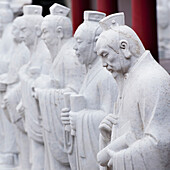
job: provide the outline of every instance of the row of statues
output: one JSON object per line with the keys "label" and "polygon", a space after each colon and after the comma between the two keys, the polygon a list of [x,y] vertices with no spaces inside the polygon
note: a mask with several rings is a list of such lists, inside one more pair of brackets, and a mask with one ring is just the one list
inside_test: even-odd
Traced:
{"label": "row of statues", "polygon": [[[170,170],[170,104],[169,100],[170,92],[170,79],[168,74],[154,59],[149,51],[145,49],[136,33],[124,23],[124,13],[119,13],[106,16],[103,12],[93,11],[84,11],[84,21],[77,29],[72,38],[72,22],[67,16],[70,9],[55,2],[50,8],[50,14],[42,18],[42,6],[32,5],[23,6],[23,16],[17,17],[12,23],[12,19],[3,26],[0,43],[0,101],[1,105],[0,112],[0,170],[6,168],[21,170],[123,170]],[[2,38],[6,36],[10,39]]]}

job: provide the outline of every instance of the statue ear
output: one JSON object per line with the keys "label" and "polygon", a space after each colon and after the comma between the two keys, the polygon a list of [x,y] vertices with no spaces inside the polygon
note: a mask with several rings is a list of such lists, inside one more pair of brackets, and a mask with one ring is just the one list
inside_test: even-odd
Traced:
{"label": "statue ear", "polygon": [[126,59],[130,59],[131,58],[131,54],[128,41],[124,40],[120,40],[119,45],[119,47],[121,51]]}
{"label": "statue ear", "polygon": [[36,24],[35,29],[37,37],[40,37],[42,32],[40,27],[37,25]]}
{"label": "statue ear", "polygon": [[58,36],[61,40],[64,36],[63,30],[62,26],[58,26],[56,29],[57,34],[57,38]]}

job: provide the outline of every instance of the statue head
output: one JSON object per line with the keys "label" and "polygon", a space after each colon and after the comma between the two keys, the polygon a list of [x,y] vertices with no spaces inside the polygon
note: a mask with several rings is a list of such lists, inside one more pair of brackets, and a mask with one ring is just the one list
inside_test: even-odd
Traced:
{"label": "statue head", "polygon": [[21,43],[22,41],[21,37],[20,36],[20,32],[23,25],[22,24],[24,21],[22,17],[18,17],[13,21],[12,28],[12,32],[13,38],[16,43]]}
{"label": "statue head", "polygon": [[42,13],[42,7],[37,5],[25,5],[23,9],[24,15],[20,18],[22,18],[22,26],[20,34],[20,36],[24,42],[27,47],[30,48],[30,46],[33,46],[41,36],[41,25],[43,20]]}
{"label": "statue head", "polygon": [[12,10],[10,7],[9,2],[0,2],[0,38],[2,37],[5,25],[6,25],[12,22],[13,20],[13,16],[14,18]]}
{"label": "statue head", "polygon": [[125,25],[124,24],[124,15],[123,13],[119,13],[117,14],[113,14],[107,17],[100,21],[100,25],[104,30],[99,37],[96,46],[97,53],[102,57],[103,65],[105,67],[112,73],[115,78],[116,78],[119,73],[123,74],[127,73],[132,65],[137,61],[140,56],[144,53],[145,49],[141,41],[135,32],[129,27]]}
{"label": "statue head", "polygon": [[12,22],[14,17],[12,9],[11,10],[9,2],[5,2],[3,1],[1,2],[0,3],[0,9],[1,23],[3,24],[7,24]]}
{"label": "statue head", "polygon": [[84,21],[77,29],[74,35],[75,41],[76,39],[76,45],[75,43],[74,49],[80,63],[83,64],[88,65],[93,63],[93,61],[95,61],[97,57],[97,53],[96,52],[95,47],[97,39],[101,33],[102,31],[101,26],[100,28],[99,21],[106,16],[105,15],[105,14],[101,12],[93,11],[85,11],[84,14]]}
{"label": "statue head", "polygon": [[71,21],[67,16],[70,10],[70,9],[66,7],[56,3],[50,7],[50,15],[47,15],[43,20],[42,26],[41,27],[42,33],[42,37],[47,46],[47,47],[52,46],[58,46],[63,39],[67,39],[71,37],[72,37],[72,25]]}

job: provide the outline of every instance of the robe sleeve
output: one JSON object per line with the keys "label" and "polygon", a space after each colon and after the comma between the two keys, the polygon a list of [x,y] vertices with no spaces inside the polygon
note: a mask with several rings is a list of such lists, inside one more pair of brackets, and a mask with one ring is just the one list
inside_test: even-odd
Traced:
{"label": "robe sleeve", "polygon": [[[101,79],[98,81],[97,86],[99,92],[100,104],[100,108],[97,110],[87,109],[82,112],[84,113],[85,111],[87,115],[88,113],[92,114],[93,112],[95,115],[97,111],[98,115],[99,116],[95,116],[95,121],[99,123],[100,125],[100,123],[106,115],[113,112],[113,110],[114,102],[116,101],[118,93],[117,85],[114,79],[109,72],[109,74],[106,73],[108,72],[103,72],[101,76],[100,74]],[[79,116],[81,114],[80,112]]]}
{"label": "robe sleeve", "polygon": [[16,110],[16,108],[19,103],[21,99],[21,95],[20,91],[21,89],[21,85],[19,82],[14,88],[8,91],[7,92],[8,104],[7,108],[9,112],[11,121],[13,123],[17,122],[18,120],[22,118],[22,114],[21,116]]}
{"label": "robe sleeve", "polygon": [[[101,120],[108,114],[113,112],[113,107],[118,95],[118,90],[116,82],[109,72],[106,72],[106,75],[101,76],[106,78],[101,82],[99,83],[98,87],[100,95],[100,102],[101,110],[104,111],[104,115],[101,115]],[[107,146],[110,141],[109,141],[100,134],[99,142],[99,146],[100,150]]]}
{"label": "robe sleeve", "polygon": [[[106,115],[113,111],[113,104],[116,99],[117,92],[115,87],[116,85],[113,78],[110,73],[105,71],[101,71],[99,76],[97,74],[95,81],[95,85],[98,91],[97,95],[94,97],[99,97],[100,101],[98,104],[99,107],[95,109],[91,109],[87,108],[83,110],[78,112],[78,115],[76,123],[76,130],[77,146],[79,149],[79,153],[80,157],[84,158],[88,161],[91,162],[95,162],[96,166],[98,166],[96,156],[98,152],[100,147],[102,147],[102,148],[106,146],[105,142],[99,144],[99,135],[100,133],[98,128],[100,123]],[[90,143],[90,145],[86,145],[86,143]],[[90,153],[91,157],[88,156]]]}
{"label": "robe sleeve", "polygon": [[[139,112],[143,125],[143,136],[137,140],[131,145],[126,149],[115,153],[115,158],[113,166],[117,166],[118,169],[125,170],[123,169],[130,170],[132,169],[137,170],[143,170],[147,169],[152,170],[162,170],[166,167],[170,168],[169,167],[169,163],[170,143],[170,135],[169,131],[170,125],[170,113],[169,115],[170,107],[170,102],[169,98],[170,94],[170,81],[168,76],[168,79],[164,79],[165,77],[158,79],[152,79],[142,83],[146,85],[140,87],[139,98]],[[120,161],[123,166],[120,169]]]}

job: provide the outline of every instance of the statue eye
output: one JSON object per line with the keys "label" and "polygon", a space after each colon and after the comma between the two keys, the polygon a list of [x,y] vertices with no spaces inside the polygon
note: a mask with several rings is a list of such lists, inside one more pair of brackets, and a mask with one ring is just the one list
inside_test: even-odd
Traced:
{"label": "statue eye", "polygon": [[21,30],[24,34],[26,32],[26,28],[22,28]]}
{"label": "statue eye", "polygon": [[48,32],[45,28],[43,31],[44,35],[45,34]]}
{"label": "statue eye", "polygon": [[108,53],[107,52],[103,52],[102,55],[102,57],[106,58],[108,55]]}
{"label": "statue eye", "polygon": [[77,43],[81,43],[82,41],[83,40],[77,39]]}

